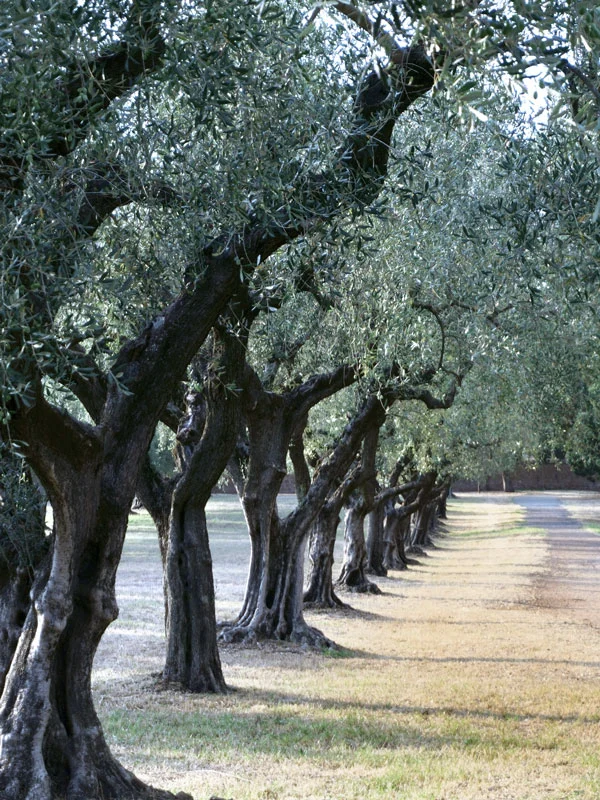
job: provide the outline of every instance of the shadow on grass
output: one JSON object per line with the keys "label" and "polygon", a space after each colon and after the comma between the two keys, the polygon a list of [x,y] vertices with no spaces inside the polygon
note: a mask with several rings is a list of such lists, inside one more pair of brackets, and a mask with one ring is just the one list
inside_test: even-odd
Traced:
{"label": "shadow on grass", "polygon": [[493,758],[502,751],[553,749],[557,747],[556,733],[543,729],[536,733],[519,727],[523,722],[598,724],[600,716],[525,714],[508,711],[499,712],[450,706],[398,705],[391,703],[354,703],[350,701],[322,700],[300,695],[280,695],[270,692],[240,690],[236,696],[241,705],[225,710],[198,699],[192,710],[176,697],[171,708],[112,710],[103,715],[104,728],[135,761],[160,759],[162,763],[187,761],[199,759],[209,762],[253,762],[258,755],[293,761],[307,760],[322,763],[325,758],[330,767],[347,764],[349,756],[356,764],[386,752],[411,749],[434,754],[446,750],[471,751]]}
{"label": "shadow on grass", "polygon": [[[238,689],[240,698],[257,703],[262,702],[266,705],[287,707],[304,706],[317,710],[333,710],[340,713],[340,720],[346,719],[347,723],[354,725],[354,721],[362,714],[368,713],[423,717],[438,717],[466,719],[480,719],[504,721],[529,722],[533,721],[559,723],[579,723],[597,725],[600,721],[600,711],[586,715],[578,714],[553,714],[525,713],[517,711],[461,708],[456,706],[416,705],[398,704],[391,702],[355,702],[351,700],[327,699],[297,694],[255,689]],[[394,729],[398,727],[400,738],[407,733],[396,720],[383,718],[380,719],[383,727],[390,726]],[[366,735],[370,730],[370,724],[362,732]],[[414,725],[408,725],[409,730],[415,734]],[[446,742],[448,737],[441,736]],[[438,736],[432,736],[437,742]],[[376,726],[379,720],[374,720]]]}

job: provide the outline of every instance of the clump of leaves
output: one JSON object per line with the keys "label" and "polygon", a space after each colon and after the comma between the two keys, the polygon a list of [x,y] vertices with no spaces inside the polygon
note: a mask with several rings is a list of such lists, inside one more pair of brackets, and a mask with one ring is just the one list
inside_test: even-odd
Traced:
{"label": "clump of leaves", "polygon": [[48,548],[48,538],[45,531],[45,510],[46,502],[41,489],[37,486],[31,473],[23,461],[8,445],[0,443],[0,562],[5,563],[10,572],[20,569],[34,569]]}

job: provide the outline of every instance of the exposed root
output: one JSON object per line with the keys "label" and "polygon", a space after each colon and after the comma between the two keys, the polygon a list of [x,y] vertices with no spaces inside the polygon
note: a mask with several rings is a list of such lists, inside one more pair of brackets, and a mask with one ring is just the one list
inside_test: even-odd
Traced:
{"label": "exposed root", "polygon": [[[411,554],[425,557],[428,555],[425,550],[421,546],[414,545],[409,548],[408,547],[406,552]],[[407,559],[408,563],[410,563],[410,559]]]}
{"label": "exposed root", "polygon": [[293,642],[302,646],[322,650],[339,650],[338,645],[328,638],[319,630],[311,626],[304,624],[295,627],[288,639]]}
{"label": "exposed root", "polygon": [[316,610],[327,610],[341,608],[345,608],[346,604],[338,597],[330,586],[327,592],[319,592],[308,590],[304,595],[303,605],[305,609]]}
{"label": "exposed root", "polygon": [[297,623],[291,631],[275,630],[271,628],[252,626],[241,626],[235,625],[222,629],[218,640],[226,644],[238,644],[249,647],[257,645],[262,642],[290,642],[306,648],[338,650],[338,646],[324,635],[321,631],[304,623]]}
{"label": "exposed root", "polygon": [[256,644],[260,638],[254,628],[249,626],[239,625],[235,624],[223,625],[218,636],[218,641],[227,644],[241,644],[250,646]]}
{"label": "exposed root", "polygon": [[384,565],[388,571],[403,571],[408,569],[408,558],[406,563],[398,558],[393,559],[385,562]]}
{"label": "exposed root", "polygon": [[304,605],[304,609],[312,611],[327,611],[348,609],[349,608],[348,604],[342,601],[334,592],[330,598],[326,598],[311,600],[305,600]]}
{"label": "exposed root", "polygon": [[370,594],[377,595],[382,594],[381,589],[374,583],[366,579],[354,585],[349,585],[345,583],[336,585],[341,590],[356,594]]}

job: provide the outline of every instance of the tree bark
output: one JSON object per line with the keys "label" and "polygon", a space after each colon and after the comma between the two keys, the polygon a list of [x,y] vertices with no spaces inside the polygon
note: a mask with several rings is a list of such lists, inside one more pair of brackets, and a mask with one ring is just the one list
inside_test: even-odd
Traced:
{"label": "tree bark", "polygon": [[307,588],[304,594],[304,602],[305,606],[324,609],[345,607],[346,606],[336,594],[333,587],[333,573],[335,540],[340,520],[340,512],[345,498],[341,497],[338,501],[334,498],[327,501],[319,511],[311,528],[309,550],[310,569]]}
{"label": "tree bark", "polygon": [[29,595],[35,571],[39,569],[49,549],[49,538],[45,534],[46,497],[23,460],[12,451],[11,447],[0,439],[0,696],[30,605]]}
{"label": "tree bark", "polygon": [[[168,595],[167,648],[163,679],[180,685],[188,691],[222,693],[227,690],[218,653],[213,573],[205,509],[212,490],[223,472],[234,450],[241,420],[240,391],[228,387],[240,385],[245,365],[246,340],[223,331],[215,333],[218,352],[214,357],[214,366],[204,385],[206,403],[202,425],[197,427],[189,416],[180,427],[178,439],[189,453],[173,493],[171,509],[166,570]],[[199,407],[192,397],[191,409]]]}
{"label": "tree bark", "polygon": [[293,513],[284,520],[280,519],[277,507],[277,495],[286,472],[286,457],[293,437],[301,435],[310,407],[356,380],[356,370],[343,366],[331,372],[315,376],[294,390],[280,394],[265,391],[255,373],[249,369],[244,403],[248,432],[248,460],[246,478],[241,497],[251,542],[251,556],[246,594],[242,608],[236,620],[222,628],[221,638],[226,641],[254,641],[261,638],[285,639],[315,646],[327,646],[331,643],[318,631],[308,626],[304,619],[302,609],[304,553],[309,526],[318,509],[310,504],[308,491],[300,505],[304,510],[303,515]]}
{"label": "tree bark", "polygon": [[376,476],[375,465],[380,426],[385,418],[385,414],[379,417],[366,433],[364,438],[361,462],[361,467],[365,475],[370,476],[350,499],[345,520],[344,545],[344,557],[341,571],[336,584],[353,592],[378,594],[380,589],[366,577],[369,566],[369,556],[364,532],[365,520],[375,506]]}
{"label": "tree bark", "polygon": [[122,485],[116,486],[114,464],[103,464],[104,442],[99,432],[79,424],[48,406],[40,396],[34,408],[23,418],[20,430],[25,441],[33,439],[31,427],[37,427],[36,447],[30,447],[28,456],[47,490],[54,511],[55,529],[52,552],[46,570],[38,570],[33,589],[33,599],[8,673],[0,702],[0,734],[3,740],[0,761],[0,793],[8,800],[49,800],[64,796],[72,800],[87,798],[133,798],[168,797],[145,786],[119,765],[110,754],[93,706],[91,691],[91,668],[98,643],[108,624],[117,616],[114,583],[134,487],[130,480],[128,504],[118,500]]}
{"label": "tree bark", "polygon": [[367,535],[366,539],[367,561],[367,574],[383,577],[387,576],[387,569],[384,563],[384,521],[385,517],[383,503],[375,503],[373,508],[369,513],[367,519]]}
{"label": "tree bark", "polygon": [[336,584],[351,592],[377,594],[381,593],[380,588],[366,577],[368,561],[364,532],[364,526],[366,514],[366,510],[359,502],[349,507],[347,511],[345,520],[343,565]]}
{"label": "tree bark", "polygon": [[384,555],[384,564],[388,570],[402,571],[408,569],[409,562],[405,550],[405,540],[410,527],[410,516],[401,516],[398,509],[395,508],[394,504],[390,504],[391,508],[387,509],[385,514],[384,531],[384,540],[385,544]]}

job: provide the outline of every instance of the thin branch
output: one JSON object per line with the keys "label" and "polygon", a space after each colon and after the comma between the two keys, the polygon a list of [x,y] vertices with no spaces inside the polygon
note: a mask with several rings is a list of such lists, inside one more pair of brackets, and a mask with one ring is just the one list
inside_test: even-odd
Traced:
{"label": "thin branch", "polygon": [[594,82],[579,68],[572,64],[566,59],[561,59],[557,66],[567,75],[570,74],[578,78],[586,87],[594,97],[600,105],[600,88],[594,84]]}
{"label": "thin branch", "polygon": [[376,506],[388,500],[403,494],[422,485],[422,481],[417,480],[402,485],[398,487],[389,487],[383,490],[376,495],[374,501],[374,505]]}
{"label": "thin branch", "polygon": [[367,32],[386,53],[391,59],[395,51],[403,50],[390,33],[380,31],[378,25],[372,22],[369,17],[352,3],[338,2],[333,6],[337,11],[345,16],[363,30]]}
{"label": "thin branch", "polygon": [[306,23],[305,27],[310,27],[315,21],[317,17],[318,17],[322,10],[322,6],[316,6],[313,10],[309,18]]}

